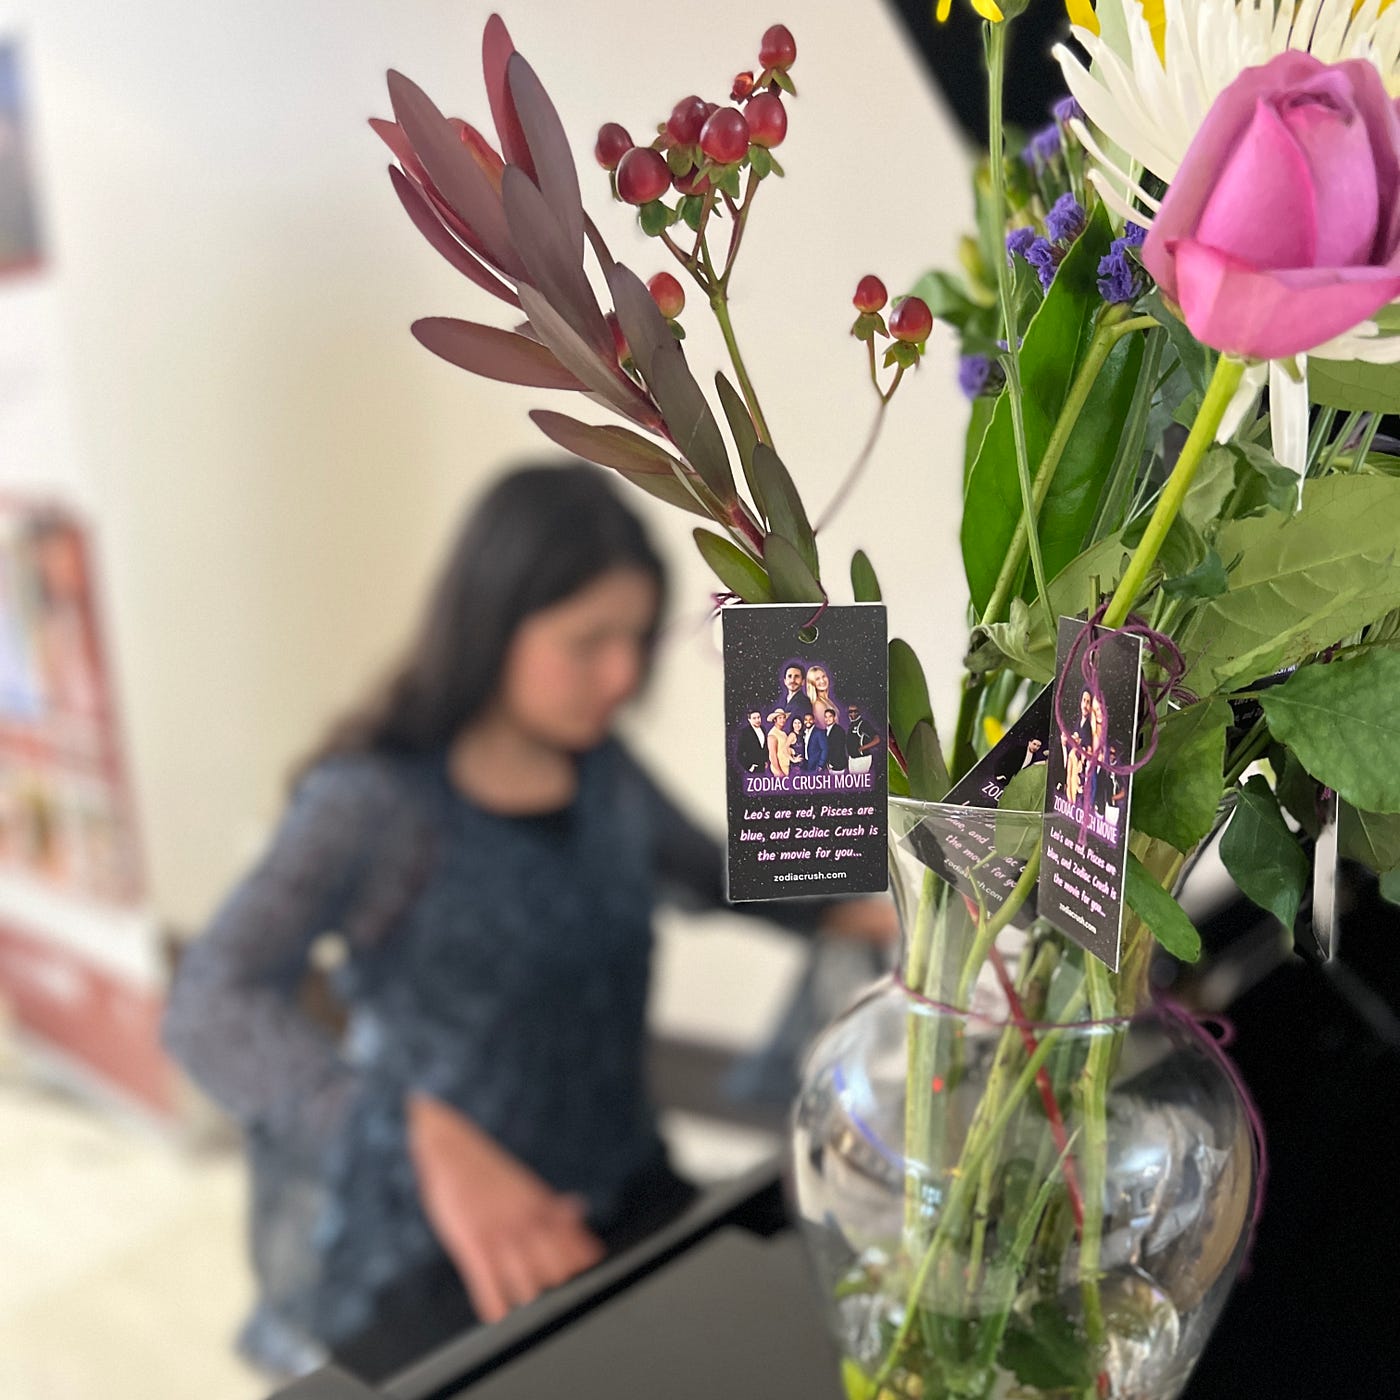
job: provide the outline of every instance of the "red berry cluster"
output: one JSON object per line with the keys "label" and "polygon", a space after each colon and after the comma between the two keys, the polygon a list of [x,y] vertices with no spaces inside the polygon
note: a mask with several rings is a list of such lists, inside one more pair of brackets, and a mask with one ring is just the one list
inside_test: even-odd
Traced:
{"label": "red berry cluster", "polygon": [[885,354],[885,365],[897,364],[906,368],[917,364],[933,327],[933,315],[927,303],[918,296],[907,296],[896,299],[887,321],[881,314],[888,300],[888,294],[882,281],[874,275],[866,275],[858,282],[852,301],[859,314],[852,327],[852,335],[873,345],[876,335],[888,337],[892,342]]}
{"label": "red berry cluster", "polygon": [[[611,121],[598,132],[594,155],[601,167],[611,173],[615,197],[639,209],[643,231],[655,236],[682,219],[697,233],[723,195],[730,203],[741,198],[740,172],[747,166],[757,180],[783,171],[771,153],[787,136],[787,113],[780,93],[796,94],[788,72],[796,57],[796,44],[788,28],[775,24],[764,33],[759,50],[759,71],[741,71],[732,82],[729,105],[721,105],[694,94],[680,99],[649,145],[636,145],[626,129]],[[681,198],[674,207],[661,202],[673,189]]]}

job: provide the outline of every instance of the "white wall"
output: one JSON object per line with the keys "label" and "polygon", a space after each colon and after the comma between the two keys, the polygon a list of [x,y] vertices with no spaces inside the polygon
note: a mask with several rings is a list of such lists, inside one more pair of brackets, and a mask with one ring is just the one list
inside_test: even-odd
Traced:
{"label": "white wall", "polygon": [[[382,70],[395,65],[420,82],[443,108],[488,123],[477,54],[486,5],[467,0],[125,0],[8,0],[27,41],[41,187],[69,360],[76,448],[98,516],[111,628],[157,908],[182,924],[200,921],[276,813],[285,766],[393,655],[461,504],[497,466],[542,447],[524,413],[550,396],[480,382],[428,356],[406,331],[417,314],[493,318],[497,309],[429,250],[399,210],[366,116],[388,113]],[[900,290],[933,263],[948,263],[971,212],[963,157],[912,56],[877,0],[810,0],[787,11],[800,47],[784,181],[762,191],[735,280],[734,316],[781,451],[815,510],[823,505],[864,438],[873,406],[859,346],[847,336],[854,282],[869,270]],[[724,99],[732,72],[751,65],[766,17],[741,0],[706,0],[702,15],[639,0],[533,0],[506,11],[515,40],[545,81],[574,139],[587,200],[616,251],[644,276],[664,264],[608,194],[589,153],[598,123],[617,118],[639,135],[691,89]],[[933,669],[946,723],[963,627],[956,537],[963,415],[946,346],[901,391],[860,497],[822,540],[825,571],[840,598],[851,548],[868,547],[884,580],[893,627],[913,640]],[[658,754],[669,715],[701,713],[683,783],[692,804],[718,822],[722,812],[720,685],[712,639],[699,624],[710,582],[688,542],[690,524],[633,494],[678,563],[674,633],[655,693],[637,721],[639,746]],[[703,383],[720,363],[719,341],[690,313],[688,351]]]}

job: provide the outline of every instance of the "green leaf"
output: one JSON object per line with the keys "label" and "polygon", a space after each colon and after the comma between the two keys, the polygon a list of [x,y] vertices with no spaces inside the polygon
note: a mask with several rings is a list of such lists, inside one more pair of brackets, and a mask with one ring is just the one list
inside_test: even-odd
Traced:
{"label": "green leaf", "polygon": [[678,206],[681,218],[692,231],[698,232],[702,221],[704,206],[704,198],[699,196],[685,196],[680,202]]}
{"label": "green leaf", "polygon": [[1379,891],[1382,897],[1392,904],[1400,905],[1400,871],[1392,871],[1381,875],[1379,882]]}
{"label": "green leaf", "polygon": [[865,603],[878,603],[883,600],[878,579],[868,557],[863,550],[857,549],[851,558],[851,576],[853,595],[856,602]]}
{"label": "green leaf", "polygon": [[1174,897],[1160,885],[1138,858],[1129,853],[1125,881],[1125,898],[1129,906],[1165,950],[1181,961],[1195,963],[1201,955],[1201,940],[1198,932]]}
{"label": "green leaf", "polygon": [[1187,573],[1168,578],[1163,582],[1162,591],[1168,597],[1194,601],[1204,600],[1220,596],[1228,590],[1229,577],[1223,561],[1213,548],[1208,548],[1203,559]]}
{"label": "green leaf", "polygon": [[994,415],[998,399],[992,396],[980,396],[972,401],[964,448],[963,482],[964,493],[973,467],[982,447],[986,433]]}
{"label": "green leaf", "polygon": [[659,199],[643,205],[639,210],[639,221],[643,232],[652,237],[656,236],[669,227],[672,220],[671,210]]}
{"label": "green leaf", "polygon": [[1355,807],[1378,813],[1400,813],[1400,710],[1395,703],[1400,691],[1400,652],[1377,650],[1328,664],[1303,667],[1283,684],[1267,691],[1259,698],[1273,735],[1292,750],[1309,773]]}
{"label": "green leaf", "polygon": [[820,583],[801,555],[789,541],[779,535],[768,534],[764,542],[764,560],[772,586],[774,597],[777,601],[823,603],[827,599]]}
{"label": "green leaf", "polygon": [[1093,1388],[1095,1363],[1088,1344],[1064,1309],[1052,1302],[1043,1300],[1032,1304],[1028,1319],[1012,1312],[1000,1350],[1000,1359],[1023,1385],[1046,1391],[1076,1391]]}
{"label": "green leaf", "polygon": [[966,667],[975,673],[1001,669],[1008,664],[1019,674],[1039,683],[1048,684],[1054,677],[1055,647],[1048,639],[1049,635],[1039,608],[1034,611],[1018,596],[1011,600],[1009,620],[975,629],[972,648],[965,660]]}
{"label": "green leaf", "polygon": [[771,447],[760,441],[753,446],[753,474],[760,498],[766,511],[770,530],[791,544],[814,577],[820,573],[815,537],[800,496],[785,466]]}
{"label": "green leaf", "polygon": [[767,512],[753,466],[753,453],[758,440],[757,432],[743,398],[721,371],[717,371],[715,378],[717,393],[739,456],[750,495],[761,519],[767,523]]}
{"label": "green leaf", "polygon": [[1278,463],[1269,452],[1257,444],[1235,443],[1210,449],[1206,455],[1183,505],[1182,514],[1207,540],[1213,540],[1220,526],[1230,519],[1241,519],[1273,510],[1291,514],[1298,504],[1298,478],[1296,473]]}
{"label": "green leaf", "polygon": [[708,530],[695,528],[694,537],[702,557],[727,590],[737,595],[748,603],[769,603],[774,601],[774,594],[767,575],[762,566],[741,550],[731,541]]}
{"label": "green leaf", "polygon": [[995,848],[998,856],[1025,861],[1030,859],[1042,839],[1043,827],[1041,820],[1028,821],[1025,813],[1044,813],[1048,770],[1048,763],[1038,762],[1021,769],[1009,780],[998,801],[999,814],[995,826]]}
{"label": "green leaf", "polygon": [[[1046,622],[1044,610],[1037,605],[1033,608],[1013,597],[1007,622],[974,629],[973,648],[965,662],[973,672],[998,669],[1006,662],[1021,675],[1043,684],[1052,680],[1057,641]],[[1086,615],[1097,605],[1097,601],[1110,593],[1121,576],[1127,556],[1121,537],[1114,534],[1085,551],[1049,582],[1050,611],[1056,617]]]}
{"label": "green leaf", "polygon": [[[1027,326],[1021,350],[1022,402],[1028,458],[1033,478],[1092,333],[1095,316],[1103,304],[1096,285],[1098,261],[1107,251],[1111,236],[1107,212],[1102,206],[1064,260],[1049,291]],[[1128,344],[1123,342],[1104,367],[1067,447],[1040,514],[1047,575],[1053,574],[1079,550],[1113,458],[1132,395]],[[1002,391],[968,480],[961,536],[964,561],[974,610],[981,613],[987,605],[1022,513],[1008,390]]]}
{"label": "green leaf", "polygon": [[876,1400],[876,1390],[873,1380],[865,1375],[856,1362],[849,1358],[843,1358],[841,1365],[841,1371],[843,1386],[848,1400]]}
{"label": "green leaf", "polygon": [[1400,815],[1368,812],[1340,802],[1338,813],[1338,848],[1340,856],[1359,862],[1379,875],[1400,868]]}
{"label": "green leaf", "polygon": [[[1033,479],[1093,332],[1095,317],[1103,305],[1096,283],[1098,261],[1107,251],[1112,232],[1102,205],[1064,260],[1049,291],[1027,327],[1021,351],[1022,403],[1029,465]],[[1081,550],[1101,497],[1131,405],[1142,354],[1141,337],[1120,340],[1100,372],[1064,450],[1038,517],[1047,577],[1053,576]],[[964,561],[974,610],[984,611],[1023,514],[1008,391],[1000,394],[968,480],[961,536]]]}
{"label": "green leaf", "polygon": [[933,716],[929,693],[923,669],[911,646],[901,638],[891,638],[888,648],[889,682],[889,710],[890,728],[899,746],[903,749],[916,725],[921,721],[933,724]]}
{"label": "green leaf", "polygon": [[1226,732],[1232,720],[1229,703],[1218,699],[1194,705],[1167,715],[1158,726],[1158,747],[1149,763],[1134,777],[1131,820],[1135,829],[1169,843],[1179,851],[1189,851],[1213,828],[1224,786],[1223,769]]}
{"label": "green leaf", "polygon": [[1288,929],[1292,929],[1310,872],[1309,861],[1284,820],[1275,797],[1264,778],[1256,774],[1240,788],[1235,811],[1220,842],[1220,858],[1242,892],[1262,908],[1275,915]]}
{"label": "green leaf", "polygon": [[1307,772],[1294,753],[1274,743],[1268,752],[1269,761],[1275,777],[1275,791],[1281,805],[1308,836],[1316,838],[1320,832],[1318,801],[1320,786]]}
{"label": "green leaf", "polygon": [[909,780],[904,771],[899,765],[893,754],[887,747],[886,758],[889,796],[910,797],[910,792]]}
{"label": "green leaf", "polygon": [[1395,566],[1400,531],[1400,480],[1370,475],[1329,477],[1306,483],[1302,508],[1290,518],[1274,512],[1225,525],[1216,539],[1216,551],[1231,565],[1230,590],[1198,607],[1180,641],[1190,668],[1188,683],[1197,693],[1211,693],[1300,662],[1400,606],[1400,569]]}
{"label": "green leaf", "polygon": [[1400,366],[1354,361],[1342,362],[1311,358],[1308,364],[1308,390],[1312,402],[1349,411],[1358,410],[1388,414],[1400,412]]}
{"label": "green leaf", "polygon": [[1278,461],[1259,444],[1244,443],[1233,445],[1228,449],[1236,459],[1236,493],[1229,503],[1229,513],[1232,518],[1243,518],[1275,509],[1290,515],[1298,506],[1298,475]]}
{"label": "green leaf", "polygon": [[910,793],[915,798],[928,801],[937,801],[945,797],[951,785],[950,779],[936,732],[930,720],[920,720],[909,735],[907,743],[901,745],[909,769],[908,778]]}
{"label": "green leaf", "polygon": [[1162,301],[1160,293],[1154,290],[1144,301],[1145,307],[1163,327],[1178,362],[1198,392],[1203,395],[1213,374],[1215,357],[1211,351],[1197,340],[1187,328],[1179,315],[1168,309]]}
{"label": "green leaf", "polygon": [[772,167],[772,157],[765,148],[751,145],[749,153],[749,162],[756,176],[761,179],[771,173]]}

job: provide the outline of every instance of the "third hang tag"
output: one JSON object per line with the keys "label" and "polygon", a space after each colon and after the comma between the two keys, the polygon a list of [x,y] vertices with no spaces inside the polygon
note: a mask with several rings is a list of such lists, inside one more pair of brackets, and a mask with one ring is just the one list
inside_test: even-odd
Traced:
{"label": "third hang tag", "polygon": [[1049,740],[1049,760],[1038,894],[1038,914],[1116,971],[1119,965],[1131,802],[1131,769],[1136,747],[1142,672],[1142,638],[1131,633],[1094,627],[1080,619],[1060,617]]}

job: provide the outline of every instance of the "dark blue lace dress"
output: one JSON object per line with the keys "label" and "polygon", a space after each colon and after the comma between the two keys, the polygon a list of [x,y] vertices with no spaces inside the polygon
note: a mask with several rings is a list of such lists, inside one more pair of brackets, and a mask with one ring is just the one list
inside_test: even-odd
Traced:
{"label": "dark blue lace dress", "polygon": [[[441,1252],[420,1206],[405,1137],[404,1103],[411,1090],[423,1090],[456,1107],[559,1190],[586,1196],[594,1226],[604,1229],[624,1209],[623,1184],[665,1157],[642,1075],[654,904],[668,897],[698,909],[722,904],[723,849],[681,815],[616,741],[582,759],[578,796],[570,810],[545,821],[493,816],[464,799],[448,780],[445,757],[340,756],[304,777],[265,856],[235,889],[180,964],[165,1023],[166,1044],[201,1086],[245,1125],[253,1172],[252,1246],[261,1299],[242,1341],[246,1354],[275,1370],[302,1371],[372,1321],[377,1298]],[[330,933],[344,942],[335,985],[350,1022],[339,1044],[317,1027],[296,1001],[313,944]],[[753,908],[794,928],[810,929],[822,907],[813,901]]]}

